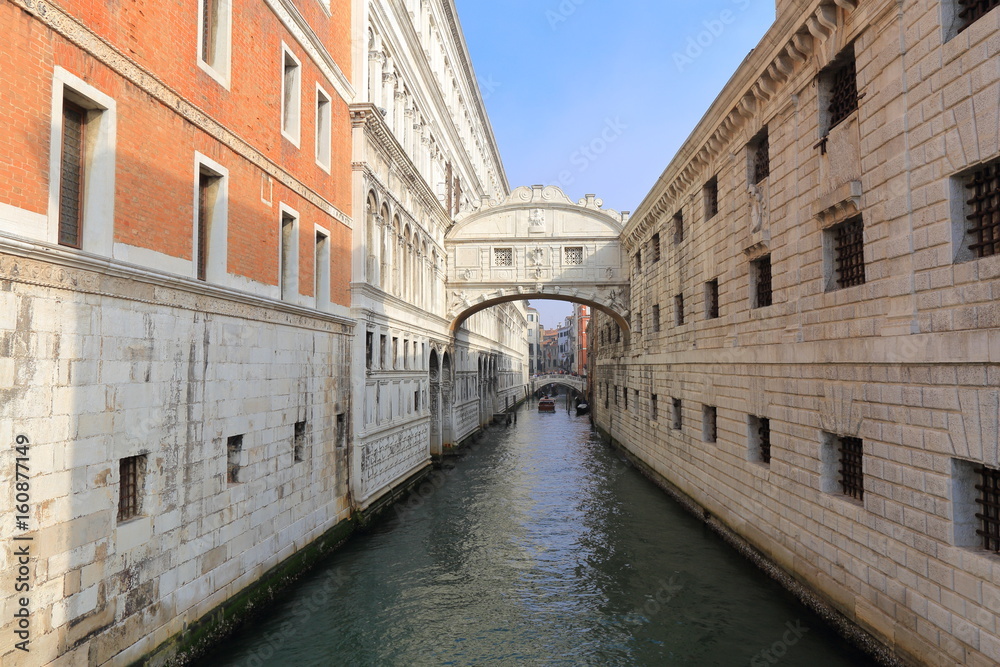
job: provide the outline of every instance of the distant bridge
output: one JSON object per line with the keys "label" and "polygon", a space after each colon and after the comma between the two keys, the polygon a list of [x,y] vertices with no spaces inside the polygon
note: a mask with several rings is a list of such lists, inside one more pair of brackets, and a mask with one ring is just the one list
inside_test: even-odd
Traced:
{"label": "distant bridge", "polygon": [[586,383],[585,378],[566,374],[548,374],[532,378],[532,383],[531,385],[533,393],[539,389],[551,384],[561,385],[573,389],[582,395],[586,393]]}

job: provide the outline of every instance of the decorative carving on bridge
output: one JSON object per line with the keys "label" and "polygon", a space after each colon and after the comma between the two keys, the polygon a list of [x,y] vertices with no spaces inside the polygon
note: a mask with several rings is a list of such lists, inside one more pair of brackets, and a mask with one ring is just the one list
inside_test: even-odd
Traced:
{"label": "decorative carving on bridge", "polygon": [[529,233],[544,233],[545,229],[545,213],[543,209],[531,209],[528,222],[528,229]]}

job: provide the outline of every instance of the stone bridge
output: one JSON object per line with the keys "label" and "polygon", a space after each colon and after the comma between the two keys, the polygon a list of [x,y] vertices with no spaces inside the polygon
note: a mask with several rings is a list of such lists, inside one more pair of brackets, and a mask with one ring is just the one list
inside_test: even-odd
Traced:
{"label": "stone bridge", "polygon": [[532,393],[543,387],[551,384],[555,384],[567,387],[573,389],[582,395],[586,395],[586,380],[582,377],[564,374],[548,374],[534,377],[531,381],[531,389]]}
{"label": "stone bridge", "polygon": [[629,332],[629,269],[619,239],[628,215],[601,208],[603,202],[591,195],[574,204],[557,186],[518,187],[505,201],[483,201],[462,215],[446,236],[445,245],[449,255],[447,283],[448,315],[454,331],[472,314],[500,303],[518,300],[562,300],[584,304],[607,313],[621,326],[627,336]]}

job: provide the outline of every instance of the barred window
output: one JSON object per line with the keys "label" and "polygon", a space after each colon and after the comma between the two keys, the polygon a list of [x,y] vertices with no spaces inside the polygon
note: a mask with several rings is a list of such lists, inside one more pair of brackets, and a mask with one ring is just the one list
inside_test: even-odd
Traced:
{"label": "barred window", "polygon": [[715,319],[720,316],[719,305],[719,283],[717,279],[706,282],[705,287],[706,319]]}
{"label": "barred window", "polygon": [[959,17],[961,21],[959,32],[963,31],[990,11],[1000,5],[1000,0],[957,0],[960,7]]}
{"label": "barred window", "polygon": [[652,327],[654,332],[660,332],[660,309],[659,305],[654,305],[652,309]]}
{"label": "barred window", "polygon": [[227,482],[230,484],[240,483],[240,473],[241,471],[240,460],[243,444],[243,435],[229,436],[227,442]]}
{"label": "barred window", "polygon": [[716,216],[719,212],[718,189],[718,177],[714,177],[705,184],[703,191],[704,195],[705,219],[709,220]]}
{"label": "barred window", "polygon": [[828,117],[828,129],[835,127],[858,109],[858,97],[856,63],[852,45],[845,51],[837,64],[823,77],[824,85],[828,88],[829,102],[827,109]]}
{"label": "barred window", "polygon": [[651,237],[649,244],[650,253],[650,262],[653,263],[660,261],[661,256],[660,239],[660,235],[657,233]]}
{"label": "barred window", "polygon": [[684,314],[684,298],[682,293],[675,296],[675,322],[677,326],[683,325],[685,323]]}
{"label": "barred window", "polygon": [[658,394],[651,394],[651,419],[654,421],[658,419]]}
{"label": "barred window", "polygon": [[58,238],[59,244],[77,248],[81,247],[85,166],[85,150],[86,140],[85,133],[87,113],[85,109],[67,100],[63,105],[63,126],[60,179],[59,229]]}
{"label": "barred window", "polygon": [[754,282],[752,292],[754,296],[753,308],[757,308],[771,306],[773,302],[772,281],[772,273],[771,256],[767,255],[752,262],[751,277]]}
{"label": "barred window", "polygon": [[752,183],[757,184],[761,182],[769,176],[770,172],[769,147],[769,135],[767,126],[765,126],[751,141],[748,147],[749,171]]}
{"label": "barred window", "polygon": [[564,250],[564,263],[567,265],[583,265],[583,247],[566,247]]}
{"label": "barred window", "polygon": [[634,258],[635,264],[635,268],[636,272],[642,272],[642,255],[641,250],[636,252]]}
{"label": "barred window", "polygon": [[1000,470],[993,469],[983,466],[975,470],[982,480],[975,487],[979,494],[975,501],[981,510],[975,515],[981,526],[975,533],[982,538],[982,545],[987,550],[1000,553]]}
{"label": "barred window", "polygon": [[717,409],[715,406],[703,405],[703,440],[709,443],[713,443],[717,442],[718,433],[717,432]]}
{"label": "barred window", "polygon": [[513,267],[513,248],[494,248],[494,266],[501,267]]}
{"label": "barred window", "polygon": [[682,426],[682,401],[678,398],[672,398],[672,430],[681,430]]}
{"label": "barred window", "polygon": [[629,391],[627,387],[623,387],[623,392],[622,390],[623,395],[624,405],[623,407],[624,411],[628,411],[629,407]]}
{"label": "barred window", "polygon": [[141,509],[141,496],[142,477],[145,467],[145,455],[140,455],[119,459],[119,496],[117,522],[127,521],[140,515]]}
{"label": "barred window", "polygon": [[636,333],[641,333],[642,329],[643,320],[641,311],[637,311],[634,320],[634,329]]}
{"label": "barred window", "polygon": [[864,491],[863,468],[863,442],[860,438],[843,436],[838,438],[838,446],[840,465],[840,482],[842,493],[858,500],[863,500]]}
{"label": "barred window", "polygon": [[673,244],[678,245],[683,241],[684,233],[684,227],[683,212],[679,210],[673,217],[674,232],[673,235]]}
{"label": "barred window", "polygon": [[828,233],[832,235],[835,261],[834,272],[835,284],[837,288],[843,288],[865,284],[864,235],[864,228],[862,216],[858,216],[832,228]]}
{"label": "barred window", "polygon": [[1000,161],[995,161],[974,171],[965,178],[964,183],[967,193],[966,207],[967,231],[969,238],[969,248],[975,257],[979,258],[1000,254]]}

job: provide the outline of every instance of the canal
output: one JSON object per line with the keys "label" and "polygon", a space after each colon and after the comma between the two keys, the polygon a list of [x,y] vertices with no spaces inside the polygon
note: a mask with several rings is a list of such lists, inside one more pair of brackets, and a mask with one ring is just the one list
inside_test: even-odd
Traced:
{"label": "canal", "polygon": [[568,415],[563,404],[553,415],[522,408],[516,426],[494,428],[460,458],[449,462],[431,489],[392,510],[370,531],[357,536],[278,598],[265,615],[201,661],[205,665],[383,666],[516,664],[533,665],[805,665],[817,667],[873,665],[868,658],[845,645],[822,621],[675,503],[592,434],[587,418]]}

